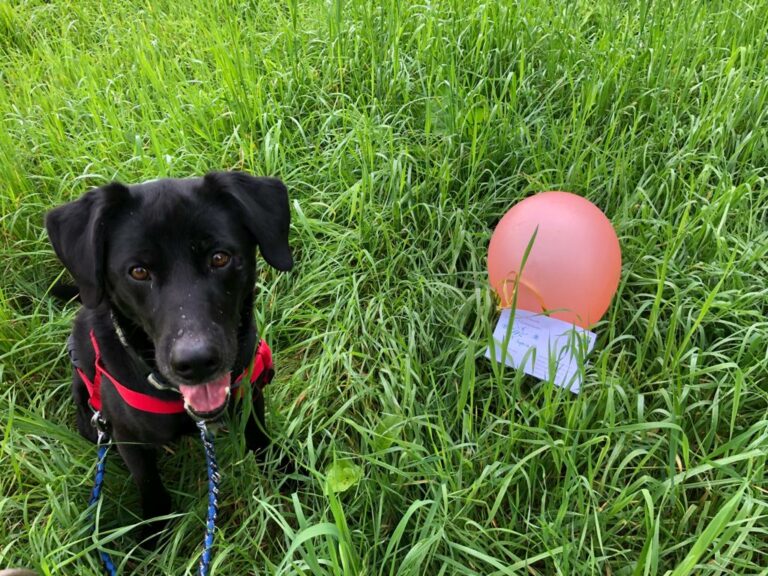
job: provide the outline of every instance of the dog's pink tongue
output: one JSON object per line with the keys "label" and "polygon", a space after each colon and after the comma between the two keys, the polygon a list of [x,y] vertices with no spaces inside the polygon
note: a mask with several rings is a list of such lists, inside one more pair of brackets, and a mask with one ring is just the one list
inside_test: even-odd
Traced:
{"label": "dog's pink tongue", "polygon": [[204,384],[192,385],[180,385],[179,389],[185,400],[186,404],[199,414],[203,414],[213,412],[220,408],[227,399],[227,390],[230,384],[230,372],[213,381]]}

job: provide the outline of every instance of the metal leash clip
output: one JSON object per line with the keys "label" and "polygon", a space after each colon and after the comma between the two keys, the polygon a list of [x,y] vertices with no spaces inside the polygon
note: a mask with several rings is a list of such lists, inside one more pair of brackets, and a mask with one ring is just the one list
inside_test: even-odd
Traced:
{"label": "metal leash clip", "polygon": [[94,411],[93,415],[91,419],[91,424],[97,431],[99,435],[99,441],[104,437],[108,437],[108,424],[106,420],[102,416],[100,411]]}

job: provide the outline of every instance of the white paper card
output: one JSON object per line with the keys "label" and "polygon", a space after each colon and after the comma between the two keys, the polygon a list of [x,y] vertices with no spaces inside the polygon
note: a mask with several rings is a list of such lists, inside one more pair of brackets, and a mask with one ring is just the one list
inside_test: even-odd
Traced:
{"label": "white paper card", "polygon": [[[585,358],[592,349],[596,339],[596,334],[587,330],[566,322],[537,313],[521,310],[515,312],[513,324],[509,327],[511,309],[503,309],[493,335],[495,346],[495,359],[542,380],[551,380],[558,386],[568,389],[574,393],[578,393],[581,385],[581,376],[579,368],[584,365]],[[491,359],[491,351],[488,347],[485,356]],[[506,354],[501,351],[507,341]]]}

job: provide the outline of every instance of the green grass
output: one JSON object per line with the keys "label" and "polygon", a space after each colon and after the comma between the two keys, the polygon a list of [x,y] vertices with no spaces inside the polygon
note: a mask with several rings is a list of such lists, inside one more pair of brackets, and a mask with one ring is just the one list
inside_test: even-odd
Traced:
{"label": "green grass", "polygon": [[[279,376],[269,392],[269,420],[278,444],[307,468],[296,494],[279,494],[278,449],[266,465],[256,465],[237,442],[218,441],[224,491],[212,574],[520,575],[768,574],[768,195],[768,7],[763,0],[575,1],[486,2],[479,0],[365,3],[361,0],[184,2],[0,1],[0,523],[0,567],[25,564],[44,574],[99,574],[85,510],[96,451],[74,432],[64,343],[75,309],[52,303],[45,293],[60,271],[42,227],[43,212],[113,178],[129,182],[233,168],[283,177],[291,191],[296,269],[285,275],[263,268],[257,317],[276,354]],[[494,370],[482,356],[497,315],[484,267],[492,226],[510,206],[532,192],[563,188],[586,196],[607,212],[620,236],[624,262],[619,294],[601,326],[582,394],[576,397],[513,372]],[[178,512],[164,547],[152,554],[136,547],[136,493],[117,455],[110,458],[101,514],[102,539],[125,574],[193,574],[203,530],[205,490],[202,448],[192,437],[162,458]],[[324,478],[335,461],[359,467],[361,479],[344,493],[326,494]]]}

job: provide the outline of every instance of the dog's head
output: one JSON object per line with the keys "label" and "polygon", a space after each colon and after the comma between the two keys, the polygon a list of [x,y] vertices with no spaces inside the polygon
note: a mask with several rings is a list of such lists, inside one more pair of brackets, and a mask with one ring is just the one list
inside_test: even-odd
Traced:
{"label": "dog's head", "polygon": [[116,182],[88,192],[79,199],[48,212],[45,225],[55,251],[77,283],[83,304],[89,308],[107,306],[142,330],[153,346],[155,366],[171,385],[179,388],[194,413],[216,412],[226,401],[231,371],[237,350],[237,335],[244,313],[249,316],[255,279],[255,249],[257,245],[264,259],[277,270],[290,270],[293,264],[288,239],[290,217],[287,190],[278,179],[253,177],[239,172],[210,173],[203,178],[158,180],[129,187]]}

